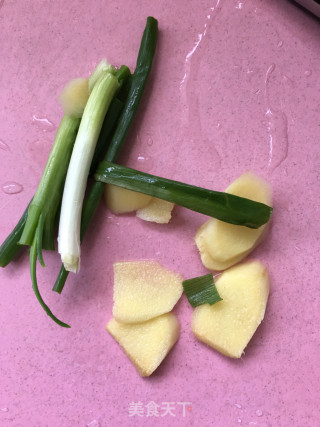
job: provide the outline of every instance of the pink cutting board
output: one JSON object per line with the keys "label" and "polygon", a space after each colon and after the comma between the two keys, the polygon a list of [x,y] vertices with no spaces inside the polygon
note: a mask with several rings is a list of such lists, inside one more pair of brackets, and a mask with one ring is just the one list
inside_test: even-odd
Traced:
{"label": "pink cutting board", "polygon": [[320,110],[319,75],[320,61],[319,20],[287,0],[140,1],[90,1],[1,0],[0,8],[0,241],[4,239],[15,224],[36,189],[62,114],[56,98],[66,82],[74,77],[87,77],[102,57],[116,65],[127,64],[133,71],[146,16],[151,15],[159,20],[159,40],[155,62],[142,103],[119,162],[145,171],[220,191],[249,168],[272,183],[274,191],[274,212],[271,231],[267,239],[251,256],[267,264],[271,279],[271,291],[265,319],[240,360],[230,360],[196,340],[190,330],[191,308],[184,296],[174,310],[181,324],[181,339],[153,377],[142,379],[118,345],[104,329],[112,313],[113,262],[121,260],[155,259],[168,268],[181,273],[187,278],[206,273],[193,242],[195,231],[207,218],[178,207],[169,226],[146,223],[131,215],[116,217],[101,205],[82,248],[81,272],[69,278],[61,296],[51,291],[60,263],[56,254],[45,253],[47,269],[39,269],[40,291],[54,313],[73,327],[68,330],[58,327],[43,312],[32,291],[27,253],[0,273],[1,288],[0,311],[0,425],[7,426],[224,426],[316,426],[320,424],[319,403],[319,165]]}

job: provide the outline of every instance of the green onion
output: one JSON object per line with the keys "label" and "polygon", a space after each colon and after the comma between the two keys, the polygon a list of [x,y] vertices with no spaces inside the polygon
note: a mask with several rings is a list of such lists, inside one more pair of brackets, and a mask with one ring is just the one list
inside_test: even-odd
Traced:
{"label": "green onion", "polygon": [[[146,83],[147,78],[150,72],[155,51],[156,46],[158,29],[157,20],[152,17],[148,17],[146,25],[141,42],[135,71],[132,78],[132,82],[127,100],[123,111],[120,117],[117,127],[105,156],[105,160],[111,161],[115,161],[120,151],[140,102],[141,97]],[[100,182],[95,182],[92,187],[84,204],[81,221],[81,240],[82,240],[101,199],[104,189],[104,184]],[[68,276],[68,271],[62,266],[54,286],[52,290],[61,293]]]}
{"label": "green onion", "polygon": [[63,263],[66,269],[73,272],[77,272],[79,268],[80,254],[80,227],[82,206],[91,162],[104,119],[111,102],[119,86],[117,78],[106,70],[101,75],[93,88],[85,108],[82,118],[70,161],[64,188],[61,210],[59,227],[58,248]]}
{"label": "green onion", "polygon": [[212,273],[206,275],[190,279],[183,281],[183,285],[184,291],[186,295],[191,306],[194,307],[207,303],[212,305],[222,300],[219,294],[215,285]]}
{"label": "green onion", "polygon": [[242,225],[251,228],[257,228],[269,221],[273,209],[267,205],[226,193],[213,191],[206,189],[163,178],[145,173],[109,162],[103,161],[98,167],[94,178],[99,181],[116,185],[127,189],[146,194],[168,201],[195,211],[218,219],[222,221],[237,225]]}

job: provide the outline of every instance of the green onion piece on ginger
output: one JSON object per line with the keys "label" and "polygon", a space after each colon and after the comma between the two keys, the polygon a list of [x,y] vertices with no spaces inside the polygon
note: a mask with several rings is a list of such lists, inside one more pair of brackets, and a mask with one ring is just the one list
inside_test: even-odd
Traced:
{"label": "green onion piece on ginger", "polygon": [[194,307],[207,303],[212,305],[222,300],[219,294],[215,285],[212,273],[206,275],[190,279],[183,281],[183,285],[184,291],[186,295],[191,306]]}
{"label": "green onion piece on ginger", "polygon": [[102,182],[108,183],[168,201],[195,211],[218,219],[228,223],[245,226],[251,228],[257,228],[269,221],[272,212],[272,208],[264,204],[230,194],[221,192],[214,191],[163,178],[145,173],[109,162],[103,160],[98,167],[95,175],[95,179]]}
{"label": "green onion piece on ginger", "polygon": [[68,271],[77,272],[79,268],[80,252],[80,228],[82,207],[90,166],[106,112],[119,86],[117,78],[109,72],[103,72],[94,86],[87,103],[84,111],[75,143],[70,162],[65,183],[60,216],[58,246],[62,261],[65,267]]}

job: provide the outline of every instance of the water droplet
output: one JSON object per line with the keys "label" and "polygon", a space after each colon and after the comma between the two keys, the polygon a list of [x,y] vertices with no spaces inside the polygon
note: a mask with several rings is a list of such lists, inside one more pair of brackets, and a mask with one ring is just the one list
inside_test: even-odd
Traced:
{"label": "water droplet", "polygon": [[269,109],[271,110],[270,96],[269,91],[270,82],[270,78],[275,69],[275,64],[271,64],[267,70],[266,72],[265,79],[265,97],[268,108]]}
{"label": "water droplet", "polygon": [[239,409],[242,409],[242,406],[240,404],[236,403],[235,402],[235,406]]}
{"label": "water droplet", "polygon": [[107,220],[106,222],[113,225],[119,226],[118,218],[115,216],[109,216],[108,215]]}
{"label": "water droplet", "polygon": [[216,124],[217,129],[221,129],[222,126],[220,122],[218,120]]}
{"label": "water droplet", "polygon": [[268,118],[267,128],[269,135],[269,156],[268,167],[273,170],[277,168],[287,157],[288,153],[288,123],[287,118],[284,112],[280,111],[272,110],[269,108],[266,113],[266,117]]}
{"label": "water droplet", "polygon": [[251,423],[250,421],[248,425],[251,426],[256,426],[257,424],[257,422],[253,421],[251,421]]}
{"label": "water droplet", "polygon": [[4,151],[10,151],[10,147],[2,140],[0,138],[0,149]]}
{"label": "water droplet", "polygon": [[98,421],[96,420],[95,420],[91,421],[92,422],[86,424],[87,427],[99,427],[100,425]]}
{"label": "water droplet", "polygon": [[302,249],[300,247],[296,245],[295,248],[298,252],[299,251]]}
{"label": "water droplet", "polygon": [[15,182],[7,182],[2,185],[2,189],[4,193],[9,194],[15,194],[19,193],[23,190],[23,186],[22,185]]}
{"label": "water droplet", "polygon": [[283,40],[280,40],[277,45],[278,48],[281,48],[283,45]]}
{"label": "water droplet", "polygon": [[139,153],[137,158],[138,166],[139,169],[140,167],[146,172],[150,171],[153,167],[153,160],[149,157],[143,155]]}
{"label": "water droplet", "polygon": [[48,132],[53,131],[56,129],[56,125],[53,122],[48,119],[44,117],[38,117],[37,115],[33,115],[32,118],[34,124],[38,127],[45,132]]}
{"label": "water droplet", "polygon": [[261,417],[263,414],[263,412],[259,409],[257,410],[256,411],[256,416]]}
{"label": "water droplet", "polygon": [[[4,412],[8,412],[8,408],[6,407],[4,407],[0,409],[2,410],[0,411]],[[0,6],[1,8],[1,4],[0,2]]]}
{"label": "water droplet", "polygon": [[243,8],[244,4],[244,2],[238,1],[236,7],[236,9],[240,9],[239,10]]}
{"label": "water droplet", "polygon": [[242,419],[238,418],[237,421],[240,425],[242,423]]}
{"label": "water droplet", "polygon": [[147,145],[151,147],[153,144],[153,139],[150,137],[148,137],[147,141]]}
{"label": "water droplet", "polygon": [[312,74],[312,70],[306,70],[304,73],[306,77],[310,77]]}

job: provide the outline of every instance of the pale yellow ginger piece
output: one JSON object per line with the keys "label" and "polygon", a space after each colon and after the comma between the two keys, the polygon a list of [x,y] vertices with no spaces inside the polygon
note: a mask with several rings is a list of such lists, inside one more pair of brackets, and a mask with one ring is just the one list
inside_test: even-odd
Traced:
{"label": "pale yellow ginger piece", "polygon": [[70,81],[64,88],[61,93],[59,97],[59,101],[65,114],[69,116],[81,118],[89,96],[89,86],[88,79],[83,78],[79,78]]}
{"label": "pale yellow ginger piece", "polygon": [[174,204],[158,198],[153,198],[151,202],[144,208],[137,210],[136,215],[139,218],[146,221],[160,223],[160,224],[169,222],[171,218],[171,214],[174,206]]}
{"label": "pale yellow ginger piece", "polygon": [[244,350],[264,317],[266,307],[269,293],[269,279],[267,271],[263,264],[258,261],[252,261],[237,265],[226,271],[221,274],[216,281],[216,286],[220,296],[223,300],[211,306],[207,304],[196,307],[193,313],[191,328],[194,334],[197,338],[215,349],[225,355],[234,358],[240,358]]}
{"label": "pale yellow ginger piece", "polygon": [[124,324],[116,321],[114,318],[110,320],[106,327],[107,330],[120,345],[133,363],[142,377],[149,376],[156,370],[174,345],[178,339],[180,330],[179,322],[174,314],[168,313],[142,323],[130,324]]}
{"label": "pale yellow ginger piece", "polygon": [[130,262],[119,262],[114,264],[114,295],[113,316],[117,321],[125,323],[133,323],[142,322],[171,311],[181,296],[183,291],[182,283],[183,279],[181,275],[168,270],[163,267],[156,261],[134,261]]}
{"label": "pale yellow ginger piece", "polygon": [[[208,269],[217,270],[223,270],[237,263],[246,257],[262,240],[265,235],[268,228],[266,224],[256,229],[251,229],[247,227],[230,224],[212,218],[200,227],[196,234],[195,239],[196,244],[200,252],[201,259],[203,263]],[[231,184],[225,192],[266,204],[271,206],[272,202],[272,193],[269,184],[251,172],[246,172]]]}
{"label": "pale yellow ginger piece", "polygon": [[141,208],[145,208],[151,201],[153,197],[137,192],[133,191],[117,186],[110,184],[105,185],[104,198],[107,207],[115,214],[129,213]]}
{"label": "pale yellow ginger piece", "polygon": [[218,260],[212,258],[207,250],[201,235],[195,237],[198,239],[196,240],[197,246],[198,247],[203,265],[210,270],[220,271],[225,270],[230,266],[231,261],[233,265],[239,262],[244,258],[243,254],[242,254],[237,257],[231,258],[224,262],[222,261],[216,261]]}

